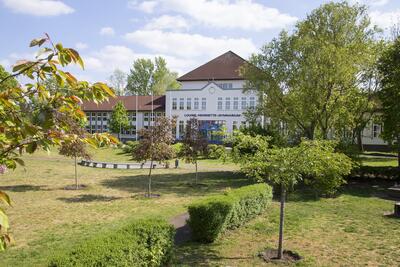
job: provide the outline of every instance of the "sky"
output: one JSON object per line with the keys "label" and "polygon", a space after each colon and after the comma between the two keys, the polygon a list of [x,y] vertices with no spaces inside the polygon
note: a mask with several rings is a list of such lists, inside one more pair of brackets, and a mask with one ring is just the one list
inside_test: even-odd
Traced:
{"label": "sky", "polygon": [[[99,81],[108,81],[111,74],[117,68],[128,73],[135,59],[161,56],[165,58],[170,69],[181,75],[227,51],[231,50],[244,58],[248,58],[253,53],[257,53],[262,45],[278,35],[281,30],[291,30],[297,21],[304,19],[313,9],[329,1],[317,0],[151,0],[144,1],[127,0],[0,0],[0,37],[0,62],[8,71],[18,59],[33,59],[36,50],[29,47],[30,40],[48,33],[55,43],[61,42],[66,47],[76,48],[85,62],[85,70],[73,66],[70,71],[80,79],[92,82]],[[372,22],[385,30],[400,20],[400,0],[347,0],[352,4],[357,2],[367,5]]]}

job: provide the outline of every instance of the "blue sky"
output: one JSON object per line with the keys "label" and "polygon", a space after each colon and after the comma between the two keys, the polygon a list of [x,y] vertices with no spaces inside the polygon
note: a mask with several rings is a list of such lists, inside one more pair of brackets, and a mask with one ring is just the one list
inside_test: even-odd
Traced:
{"label": "blue sky", "polygon": [[[246,59],[251,53],[257,52],[260,47],[274,37],[283,29],[290,29],[298,19],[302,19],[313,9],[328,1],[318,0],[162,0],[135,1],[131,0],[0,0],[0,17],[2,42],[0,42],[0,63],[8,69],[16,60],[33,58],[35,50],[27,47],[31,39],[42,36],[44,32],[48,33],[55,42],[61,42],[66,46],[76,48],[84,59],[86,66],[84,72],[75,67],[71,70],[81,79],[92,81],[107,81],[113,70],[118,68],[127,73],[134,60],[141,57],[152,58],[159,56],[166,58],[169,68],[182,74],[230,49]],[[347,0],[353,3],[358,2],[368,5],[372,22],[385,29],[397,22],[400,15],[400,0]]]}

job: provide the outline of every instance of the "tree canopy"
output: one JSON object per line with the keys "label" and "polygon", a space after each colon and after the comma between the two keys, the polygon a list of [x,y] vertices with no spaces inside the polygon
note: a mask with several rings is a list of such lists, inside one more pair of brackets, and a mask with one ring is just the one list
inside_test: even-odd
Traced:
{"label": "tree canopy", "polygon": [[180,84],[176,81],[177,73],[171,71],[167,68],[167,64],[164,58],[160,57],[155,57],[154,62],[150,59],[142,58],[135,60],[128,76],[126,90],[132,94],[137,95],[163,95],[167,89],[175,89],[179,88]]}
{"label": "tree canopy", "polygon": [[317,137],[326,139],[330,135],[335,135],[334,129],[343,129],[343,123],[348,123],[355,120],[354,116],[359,116],[354,105],[361,98],[367,97],[361,92],[360,85],[364,82],[360,77],[375,61],[375,38],[378,30],[372,27],[365,7],[357,5],[352,6],[345,2],[336,3],[330,2],[314,10],[303,20],[297,23],[292,34],[284,31],[276,38],[262,47],[261,53],[252,56],[249,63],[242,70],[242,75],[248,80],[247,87],[251,89],[256,89],[260,96],[264,114],[273,120],[285,123],[289,132],[293,135],[299,134],[310,139]]}
{"label": "tree canopy", "polygon": [[124,104],[120,101],[113,107],[113,110],[110,118],[108,124],[109,130],[113,133],[117,133],[118,135],[118,139],[120,139],[120,135],[123,130],[128,130],[130,127],[130,123],[126,108],[125,108]]}
{"label": "tree canopy", "polygon": [[379,93],[379,98],[381,102],[381,107],[383,127],[382,137],[387,141],[397,147],[398,155],[398,165],[400,169],[400,57],[399,59],[400,51],[400,37],[397,37],[393,43],[385,50],[379,62],[379,67],[378,67],[382,77],[382,89]]}
{"label": "tree canopy", "polygon": [[115,69],[112,74],[109,78],[109,82],[111,86],[114,90],[117,95],[121,96],[125,95],[125,89],[127,82],[127,75],[123,71],[119,69]]}

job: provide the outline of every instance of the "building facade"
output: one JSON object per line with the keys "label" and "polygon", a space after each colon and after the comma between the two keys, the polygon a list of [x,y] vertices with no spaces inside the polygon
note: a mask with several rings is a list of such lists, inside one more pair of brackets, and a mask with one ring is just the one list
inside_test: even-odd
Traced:
{"label": "building facade", "polygon": [[200,123],[200,129],[207,137],[210,142],[219,142],[220,136],[215,133],[225,128],[228,133],[246,124],[244,113],[247,109],[256,107],[257,103],[257,98],[255,92],[244,92],[244,85],[245,81],[239,76],[239,69],[246,61],[234,53],[229,51],[177,79],[181,84],[180,90],[168,90],[166,93],[166,115],[171,118],[175,117],[177,121],[177,128],[175,132],[175,136],[177,140],[182,139],[187,122],[192,118],[196,118]]}
{"label": "building facade", "polygon": [[105,102],[97,104],[93,102],[83,102],[83,109],[86,114],[88,121],[87,120],[86,130],[90,133],[94,133],[109,132],[108,123],[115,105],[121,101],[127,110],[131,128],[125,130],[121,130],[120,136],[122,141],[133,140],[138,140],[138,131],[143,128],[148,128],[154,121],[157,116],[165,116],[165,96],[117,96],[116,98],[112,98]]}

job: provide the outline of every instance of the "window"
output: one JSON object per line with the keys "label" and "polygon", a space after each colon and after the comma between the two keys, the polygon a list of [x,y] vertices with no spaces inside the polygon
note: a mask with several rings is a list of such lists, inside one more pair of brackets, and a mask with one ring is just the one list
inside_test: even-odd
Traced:
{"label": "window", "polygon": [[230,110],[230,97],[226,97],[228,98],[225,98],[225,108],[226,110]]}
{"label": "window", "polygon": [[379,137],[380,132],[381,128],[380,130],[381,126],[378,124],[373,124],[373,138],[375,138]]}
{"label": "window", "polygon": [[108,118],[107,113],[103,113],[103,121],[107,121]]}
{"label": "window", "polygon": [[132,112],[131,115],[131,121],[134,121],[135,123],[136,119],[136,112]]}
{"label": "window", "polygon": [[197,110],[199,109],[199,98],[194,98],[194,109]]}
{"label": "window", "polygon": [[179,135],[181,139],[184,135],[184,121],[179,121]]}
{"label": "window", "polygon": [[232,83],[219,83],[221,84],[217,84],[220,88],[225,89],[232,89],[233,87]]}
{"label": "window", "polygon": [[238,122],[237,121],[233,121],[232,130],[234,131],[238,129]]}
{"label": "window", "polygon": [[206,110],[206,104],[207,106],[206,98],[202,98],[202,110]]}
{"label": "window", "polygon": [[247,107],[247,101],[246,97],[242,97],[241,100],[241,109],[246,109]]}
{"label": "window", "polygon": [[144,121],[149,121],[149,113],[145,112],[147,113],[144,113]]}
{"label": "window", "polygon": [[186,100],[187,105],[187,107],[186,105],[187,110],[191,110],[192,106],[191,102],[191,98],[187,98],[187,102]]}
{"label": "window", "polygon": [[254,107],[255,109],[255,97],[250,97],[250,100],[249,107],[253,109]]}
{"label": "window", "polygon": [[239,108],[239,98],[238,97],[234,97],[233,100],[233,108],[234,110],[238,110]]}
{"label": "window", "polygon": [[179,103],[179,108],[180,110],[184,110],[184,98],[180,98]]}
{"label": "window", "polygon": [[222,98],[223,97],[218,97],[217,106],[217,110],[222,110],[223,105]]}
{"label": "window", "polygon": [[172,101],[172,109],[175,110],[177,109],[177,98],[173,98]]}

